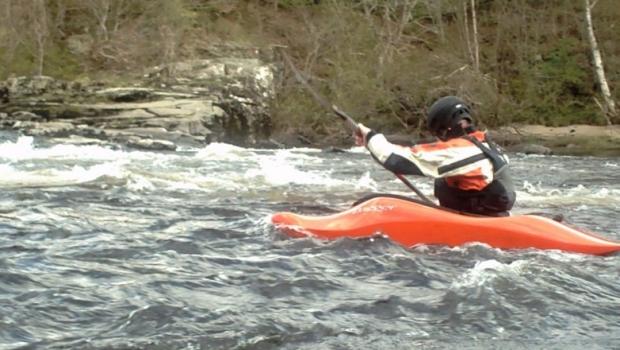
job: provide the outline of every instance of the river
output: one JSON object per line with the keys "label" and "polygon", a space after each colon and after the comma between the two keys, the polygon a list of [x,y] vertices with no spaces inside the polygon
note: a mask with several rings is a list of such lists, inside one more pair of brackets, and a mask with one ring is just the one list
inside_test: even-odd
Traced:
{"label": "river", "polygon": [[[199,149],[182,149],[175,152],[147,152],[96,145],[73,145],[4,133],[0,141],[0,349],[455,349],[583,349],[620,348],[620,255],[598,256],[535,250],[501,251],[478,243],[456,248],[420,246],[407,249],[384,239],[320,241],[310,238],[288,238],[269,225],[270,214],[281,210],[318,214],[346,209],[357,198],[372,191],[415,196],[392,175],[373,162],[363,149],[353,148],[342,153],[308,149],[262,150],[215,143]],[[519,198],[514,213],[541,212],[563,215],[573,224],[620,240],[620,158],[510,155]],[[430,179],[410,178],[426,195],[433,193]]]}

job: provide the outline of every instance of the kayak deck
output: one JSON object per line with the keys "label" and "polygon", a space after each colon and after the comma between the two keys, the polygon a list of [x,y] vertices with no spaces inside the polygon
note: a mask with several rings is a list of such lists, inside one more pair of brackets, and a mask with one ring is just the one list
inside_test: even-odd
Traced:
{"label": "kayak deck", "polygon": [[376,197],[339,213],[322,216],[310,216],[284,212],[273,214],[271,222],[284,232],[293,237],[312,236],[320,239],[363,238],[381,234],[403,246],[410,247],[420,244],[456,246],[474,242],[481,242],[495,248],[506,249],[552,249],[589,254],[602,255],[620,251],[620,243],[572,228],[547,218],[535,215],[521,215],[506,217],[484,217],[464,215],[431,207],[417,202],[389,197]]}

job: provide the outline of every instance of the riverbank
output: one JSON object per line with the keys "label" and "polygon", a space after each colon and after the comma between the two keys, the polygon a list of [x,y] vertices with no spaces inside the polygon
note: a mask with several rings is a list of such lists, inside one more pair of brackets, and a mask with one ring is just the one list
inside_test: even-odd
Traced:
{"label": "riverbank", "polygon": [[497,141],[509,150],[517,152],[545,154],[572,155],[613,156],[620,156],[620,125],[606,126],[582,125],[573,125],[558,127],[551,127],[539,125],[515,125],[500,128],[493,133]]}
{"label": "riverbank", "polygon": [[[255,59],[226,59],[193,61],[177,67],[177,74],[188,78],[172,85],[162,83],[155,72],[143,80],[124,86],[67,82],[47,77],[21,77],[4,81],[6,96],[0,103],[0,128],[27,135],[61,140],[66,143],[108,143],[131,148],[174,151],[180,146],[198,147],[213,142],[220,142],[255,148],[276,148],[309,147],[327,149],[349,148],[352,144],[351,134],[338,121],[316,125],[300,120],[292,126],[282,125],[282,120],[274,117],[273,105],[278,99],[273,82],[278,74],[274,66]],[[491,137],[508,151],[535,154],[620,156],[620,126],[573,125],[560,127],[550,127],[539,125],[513,125],[490,129]],[[404,146],[426,137],[423,131],[412,130],[406,133],[393,134],[377,125],[373,125],[393,142]],[[296,119],[297,114],[291,114],[291,119]]]}
{"label": "riverbank", "polygon": [[[573,125],[558,127],[552,127],[541,125],[512,125],[491,129],[489,133],[493,140],[508,151],[528,154],[559,155],[620,156],[620,125],[606,126],[584,125]],[[272,135],[268,143],[278,147],[313,147],[325,149],[335,149],[349,147],[353,142],[351,137],[344,130],[336,130],[326,135],[318,135],[312,131],[300,129],[296,130],[279,131]],[[415,132],[407,134],[395,134],[385,133],[388,140],[394,143],[404,145],[412,145],[416,140],[425,139],[424,135]]]}

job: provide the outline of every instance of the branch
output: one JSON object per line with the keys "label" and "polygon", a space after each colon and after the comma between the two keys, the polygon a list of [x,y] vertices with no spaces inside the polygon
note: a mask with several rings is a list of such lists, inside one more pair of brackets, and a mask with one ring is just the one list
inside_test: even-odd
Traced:
{"label": "branch", "polygon": [[449,78],[455,74],[461,71],[462,71],[468,67],[468,65],[467,64],[455,70],[446,76],[445,77],[446,79]]}
{"label": "branch", "polygon": [[605,119],[608,126],[611,126],[612,124],[612,123],[608,115],[608,111],[600,102],[594,95],[593,98],[595,102],[601,110],[602,112],[602,114]]}
{"label": "branch", "polygon": [[596,5],[598,2],[598,0],[596,0],[590,5],[590,9],[593,9]]}

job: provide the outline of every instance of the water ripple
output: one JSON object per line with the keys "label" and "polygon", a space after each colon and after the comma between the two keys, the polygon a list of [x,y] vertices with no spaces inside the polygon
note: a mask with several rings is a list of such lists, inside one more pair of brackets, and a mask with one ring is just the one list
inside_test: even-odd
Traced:
{"label": "water ripple", "polygon": [[[479,243],[453,248],[421,245],[408,250],[380,236],[371,239],[322,241],[311,238],[290,239],[269,224],[270,213],[286,210],[326,215],[342,210],[364,194],[375,190],[405,194],[401,184],[358,152],[337,154],[305,149],[271,151],[239,148],[221,144],[175,154],[94,148],[39,146],[35,140],[11,138],[0,149],[7,181],[0,196],[0,349],[410,349],[483,348],[608,349],[620,346],[618,255],[603,257],[534,250],[502,251]],[[521,198],[519,210],[562,213],[576,225],[614,237],[620,237],[617,221],[619,187],[614,159],[548,157],[543,159],[517,155],[512,158]],[[37,179],[35,187],[14,186],[21,180],[8,175]],[[425,193],[432,191],[432,183],[426,179],[414,179]],[[580,174],[567,170],[581,168]]]}

